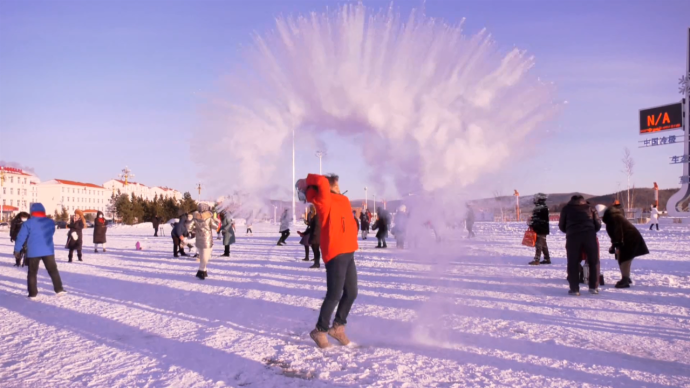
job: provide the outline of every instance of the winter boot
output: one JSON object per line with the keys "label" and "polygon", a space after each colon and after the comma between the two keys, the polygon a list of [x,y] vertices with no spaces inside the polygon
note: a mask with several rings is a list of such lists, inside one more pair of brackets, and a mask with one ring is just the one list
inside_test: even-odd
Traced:
{"label": "winter boot", "polygon": [[68,255],[68,261],[70,264],[73,260],[73,256],[72,255]]}
{"label": "winter boot", "polygon": [[79,262],[84,261],[82,259],[82,255],[80,254],[78,254],[78,261],[81,261]]}
{"label": "winter boot", "polygon": [[349,345],[350,341],[345,332],[345,325],[341,325],[336,323],[334,323],[333,327],[328,330],[328,335],[337,340],[340,344],[344,346]]}
{"label": "winter boot", "polygon": [[535,259],[527,264],[532,265],[536,265],[536,266],[540,265],[540,262],[538,258],[535,258]]}
{"label": "winter boot", "polygon": [[328,333],[319,331],[317,327],[314,330],[310,332],[310,336],[314,341],[318,347],[322,349],[330,347],[331,345],[328,340],[327,334]]}
{"label": "winter boot", "polygon": [[539,263],[541,264],[552,264],[550,258],[545,258],[544,260]]}
{"label": "winter boot", "polygon": [[589,291],[590,294],[595,294],[593,295],[599,294],[599,289],[595,288],[590,288]]}
{"label": "winter boot", "polygon": [[106,253],[106,248],[103,248],[102,252],[105,253]]}
{"label": "winter boot", "polygon": [[200,280],[204,280],[204,275],[202,271],[198,271],[196,275],[196,277],[200,279]]}
{"label": "winter boot", "polygon": [[179,254],[182,256],[187,256],[187,255],[184,250],[185,249],[181,248],[179,250]]}
{"label": "winter boot", "polygon": [[568,295],[575,296],[580,296],[580,292],[579,291],[569,290],[568,293]]}
{"label": "winter boot", "polygon": [[304,257],[306,258],[302,259],[302,261],[310,261],[312,260],[308,258],[310,257]]}
{"label": "winter boot", "polygon": [[320,264],[318,263],[314,263],[313,265],[308,268],[320,268]]}
{"label": "winter boot", "polygon": [[599,276],[599,282],[600,286],[605,286],[604,277],[603,273],[602,275],[601,273]]}
{"label": "winter boot", "polygon": [[94,253],[98,253],[97,247],[95,250],[94,248]]}
{"label": "winter boot", "polygon": [[227,245],[226,244],[223,256],[228,257],[230,256],[230,247],[231,246]]}
{"label": "winter boot", "polygon": [[620,281],[616,283],[615,288],[621,289],[624,288],[630,288],[630,281],[628,277],[623,277]]}
{"label": "winter boot", "polygon": [[204,279],[208,277],[208,275],[207,271],[203,271],[203,275]]}

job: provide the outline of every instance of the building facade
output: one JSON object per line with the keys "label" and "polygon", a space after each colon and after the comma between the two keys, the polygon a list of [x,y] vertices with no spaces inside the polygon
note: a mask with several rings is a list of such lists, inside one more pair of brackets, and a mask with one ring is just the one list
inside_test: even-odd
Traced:
{"label": "building facade", "polygon": [[180,201],[184,196],[179,191],[165,187],[150,187],[137,182],[128,182],[126,185],[124,181],[114,179],[106,182],[102,185],[111,193],[117,193],[130,195],[133,194],[138,197],[148,200],[153,200],[156,196],[159,198],[173,198]]}
{"label": "building facade", "polygon": [[2,204],[2,219],[6,220],[17,212],[29,212],[30,205],[38,200],[38,193],[37,186],[40,182],[40,179],[34,175],[17,168],[0,166],[0,196]]}
{"label": "building facade", "polygon": [[102,186],[89,183],[85,183],[59,179],[54,179],[42,183],[38,185],[38,202],[40,202],[46,207],[46,214],[52,215],[56,212],[61,213],[63,206],[71,215],[75,210],[79,209],[87,213],[94,213],[98,211],[106,212],[110,202],[111,192]]}

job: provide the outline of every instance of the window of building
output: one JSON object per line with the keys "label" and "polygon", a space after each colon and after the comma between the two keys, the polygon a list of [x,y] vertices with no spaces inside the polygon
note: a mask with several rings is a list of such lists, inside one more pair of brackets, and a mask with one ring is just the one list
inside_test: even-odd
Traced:
{"label": "window of building", "polygon": [[11,198],[10,202],[10,206],[13,206],[13,201]]}
{"label": "window of building", "polygon": [[27,191],[25,188],[23,191],[24,195],[27,195]]}
{"label": "window of building", "polygon": [[13,188],[10,188],[10,195],[13,195]]}
{"label": "window of building", "polygon": [[28,183],[27,182],[27,178],[24,178],[24,184]]}
{"label": "window of building", "polygon": [[6,189],[7,188],[3,187],[3,194],[6,194]]}
{"label": "window of building", "polygon": [[13,177],[10,177],[10,183],[13,183],[14,179],[13,181]]}

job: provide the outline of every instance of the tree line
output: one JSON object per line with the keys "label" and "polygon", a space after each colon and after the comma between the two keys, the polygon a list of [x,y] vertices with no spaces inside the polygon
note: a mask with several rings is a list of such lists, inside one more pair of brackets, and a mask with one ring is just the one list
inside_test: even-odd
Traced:
{"label": "tree line", "polygon": [[[118,191],[118,194],[112,194],[106,214],[115,214],[117,219],[126,225],[131,225],[142,222],[150,222],[157,216],[163,219],[164,222],[177,217],[185,213],[189,213],[197,210],[198,205],[189,192],[185,192],[181,200],[169,197],[160,197],[157,195],[151,200],[144,199],[135,195],[120,194]],[[63,207],[61,212],[55,211],[51,218],[57,221],[68,221],[70,216],[67,210]],[[93,220],[94,215],[89,214],[85,216],[89,222]]]}

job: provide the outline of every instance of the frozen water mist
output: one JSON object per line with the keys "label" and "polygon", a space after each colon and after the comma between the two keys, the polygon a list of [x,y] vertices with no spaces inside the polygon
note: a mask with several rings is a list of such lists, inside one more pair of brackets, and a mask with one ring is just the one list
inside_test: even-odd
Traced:
{"label": "frozen water mist", "polygon": [[461,26],[450,26],[414,11],[405,22],[390,10],[375,14],[360,4],[343,6],[335,11],[291,18],[277,18],[275,31],[257,36],[245,54],[245,61],[229,76],[226,88],[210,108],[198,133],[204,137],[214,139],[213,143],[194,146],[193,154],[209,183],[221,194],[237,188],[265,197],[287,192],[292,187],[290,167],[280,160],[281,152],[290,147],[292,131],[316,139],[325,131],[332,130],[361,144],[363,154],[371,169],[393,177],[399,193],[453,189],[469,185],[479,176],[501,167],[525,138],[553,114],[552,88],[527,75],[534,61],[516,48],[504,54],[496,49],[486,31],[470,37],[462,35]]}

